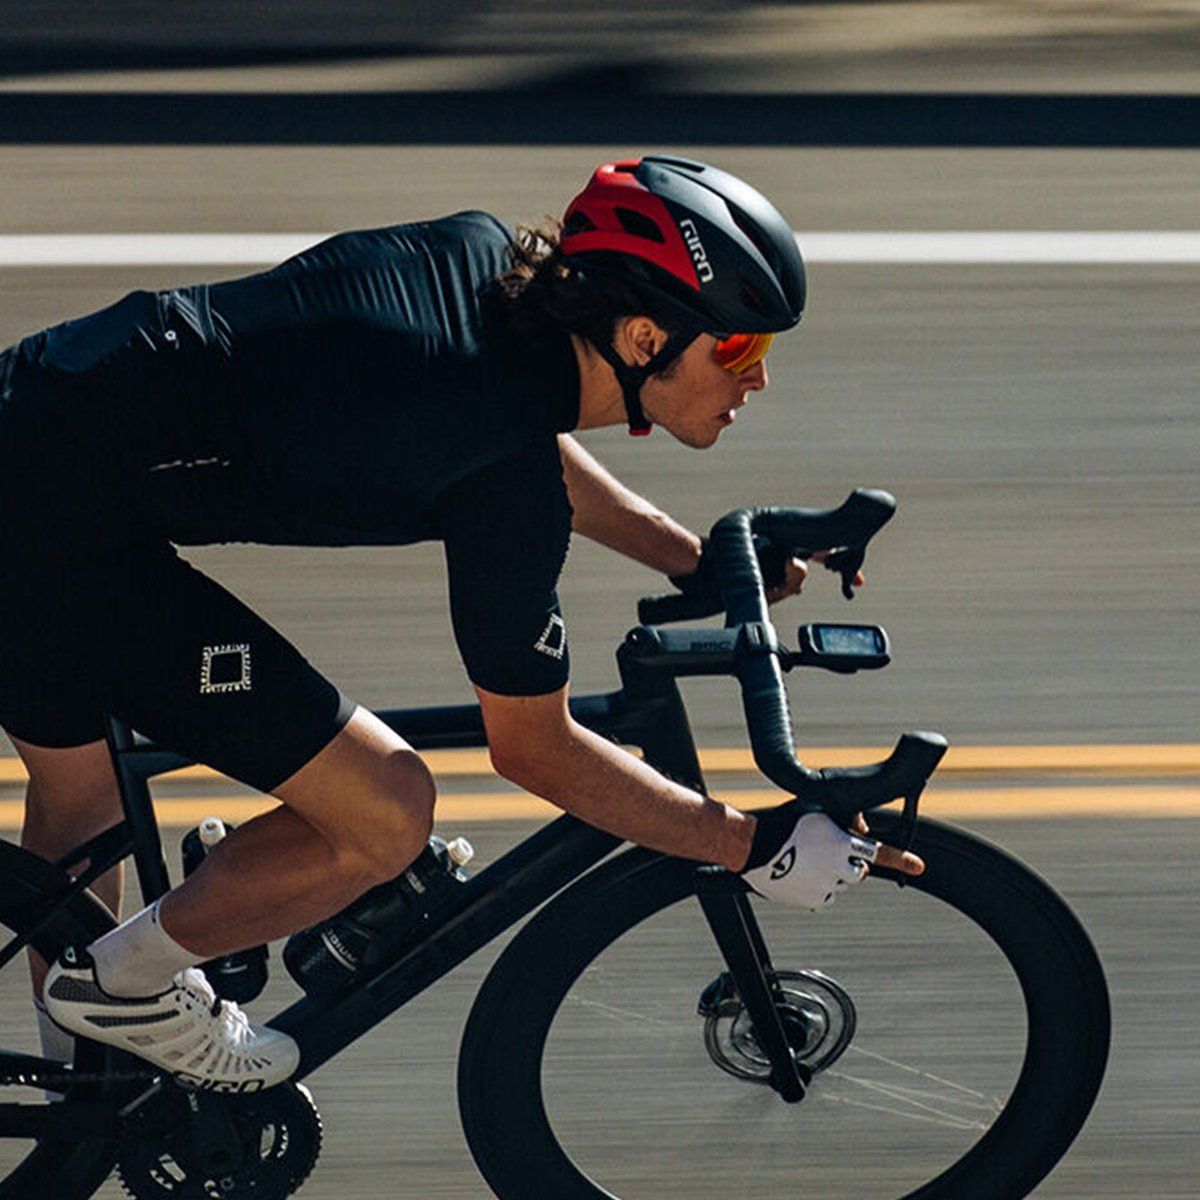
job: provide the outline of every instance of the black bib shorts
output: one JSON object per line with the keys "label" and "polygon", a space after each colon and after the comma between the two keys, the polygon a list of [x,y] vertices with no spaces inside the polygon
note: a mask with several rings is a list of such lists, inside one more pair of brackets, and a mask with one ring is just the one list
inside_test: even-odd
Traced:
{"label": "black bib shorts", "polygon": [[355,707],[274,628],[216,582],[186,562],[168,542],[12,558],[0,596],[0,726],[20,740],[50,748],[79,746],[104,737],[104,713],[117,714],[147,736],[264,792],[271,792],[319,752],[347,722]]}

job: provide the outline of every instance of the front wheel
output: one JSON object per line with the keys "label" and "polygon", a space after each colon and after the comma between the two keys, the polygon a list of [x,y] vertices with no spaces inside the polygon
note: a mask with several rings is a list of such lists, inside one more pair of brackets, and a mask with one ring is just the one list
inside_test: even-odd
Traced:
{"label": "front wheel", "polygon": [[[724,965],[695,896],[695,865],[633,849],[603,864],[538,913],[498,960],[478,996],[465,1032],[459,1066],[460,1109],[471,1150],[488,1183],[502,1200],[573,1200],[804,1196],[806,1200],[1020,1200],[1055,1166],[1081,1128],[1101,1084],[1111,1023],[1103,972],[1086,934],[1064,902],[1038,877],[999,849],[954,829],[922,820],[914,846],[928,870],[903,888],[876,879],[817,915],[756,901],[753,906],[778,977],[781,1015],[796,1053],[814,1072],[805,1100],[788,1105],[766,1084],[754,1033],[722,975]],[[878,812],[871,831],[886,841],[897,818]]]}

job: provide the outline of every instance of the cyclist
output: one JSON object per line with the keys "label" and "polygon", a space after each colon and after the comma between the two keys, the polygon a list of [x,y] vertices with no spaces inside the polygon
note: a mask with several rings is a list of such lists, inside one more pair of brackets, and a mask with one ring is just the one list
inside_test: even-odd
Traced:
{"label": "cyclist", "polygon": [[[601,166],[556,229],[520,235],[482,212],[334,237],[265,273],[221,284],[131,294],[105,311],[30,336],[0,357],[0,486],[10,561],[22,564],[0,600],[0,720],[30,771],[23,845],[51,859],[117,819],[120,805],[100,723],[104,711],[283,802],[230,834],[183,884],[87,947],[71,948],[34,985],[56,1026],[119,1046],[195,1083],[231,1090],[275,1085],[295,1070],[299,1050],[287,1035],[250,1023],[235,1005],[216,1000],[197,963],[307,927],[408,866],[432,830],[435,782],[411,746],[323,678],[275,629],[178,555],[175,545],[236,541],[327,545],[444,542],[455,639],[481,704],[493,764],[504,777],[634,843],[741,871],[763,895],[815,908],[864,874],[868,860],[916,873],[921,861],[787,805],[757,820],[671,782],[569,718],[567,637],[555,590],[572,529],[673,577],[686,589],[702,587],[712,574],[701,539],[613,479],[569,434],[625,421],[636,435],[658,423],[689,447],[710,447],[767,377],[764,359],[772,334],[797,324],[804,304],[804,268],[788,223],[754,188],[722,171],[683,159],[653,156]],[[770,563],[775,599],[801,590],[805,565],[797,559]],[[121,883],[109,878],[98,889],[115,912]]]}

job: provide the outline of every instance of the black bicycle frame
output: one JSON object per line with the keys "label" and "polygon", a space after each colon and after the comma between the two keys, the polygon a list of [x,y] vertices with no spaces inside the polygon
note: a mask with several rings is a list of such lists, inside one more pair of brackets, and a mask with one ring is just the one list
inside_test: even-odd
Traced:
{"label": "black bicycle frame", "polygon": [[[609,854],[622,841],[566,814],[535,833],[454,892],[453,899],[431,915],[417,944],[342,995],[301,998],[269,1023],[296,1038],[303,1054],[296,1079],[314,1070]],[[706,791],[697,754],[675,675],[700,673],[693,664],[665,665],[661,657],[645,655],[636,637],[630,637],[617,653],[622,690],[572,699],[569,708],[575,720],[598,734],[642,749],[646,763],[690,788]],[[187,765],[191,761],[136,734],[123,721],[109,717],[108,740],[123,805],[124,821],[71,852],[56,865],[65,868],[89,860],[89,869],[55,900],[54,908],[131,853],[144,897],[152,901],[171,887],[149,789],[151,778]],[[376,715],[418,749],[483,746],[487,743],[479,705],[385,710]],[[703,674],[724,674],[732,662],[710,660]],[[4,948],[9,958],[29,939],[23,937]]]}

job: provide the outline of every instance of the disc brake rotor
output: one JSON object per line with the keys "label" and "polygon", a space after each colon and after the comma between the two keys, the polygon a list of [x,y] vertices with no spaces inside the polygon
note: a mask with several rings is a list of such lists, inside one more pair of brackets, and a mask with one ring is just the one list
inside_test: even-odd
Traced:
{"label": "disc brake rotor", "polygon": [[125,1123],[120,1136],[117,1169],[122,1186],[134,1200],[283,1200],[297,1190],[313,1169],[321,1148],[322,1124],[310,1092],[302,1085],[286,1083],[247,1097],[188,1091],[172,1084],[134,1110]]}
{"label": "disc brake rotor", "polygon": [[[850,997],[837,982],[817,970],[775,971],[771,975],[776,991],[776,1008],[795,1058],[815,1075],[837,1060],[852,1040],[856,1026],[856,1010]],[[723,976],[706,990],[699,1009],[705,1019],[704,1042],[711,1059],[723,1070],[740,1079],[766,1083],[771,1073],[770,1061],[757,1042],[749,1016],[728,974]]]}

